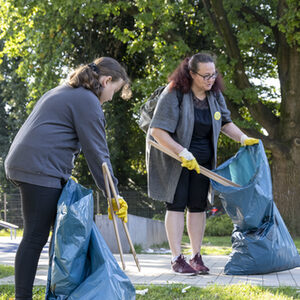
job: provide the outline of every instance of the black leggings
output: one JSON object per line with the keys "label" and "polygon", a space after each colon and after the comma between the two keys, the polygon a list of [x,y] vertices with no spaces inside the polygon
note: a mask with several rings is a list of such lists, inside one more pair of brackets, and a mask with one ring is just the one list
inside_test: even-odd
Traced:
{"label": "black leggings", "polygon": [[23,238],[16,253],[15,262],[15,299],[19,300],[32,299],[32,290],[40,254],[48,239],[51,226],[54,224],[57,210],[57,203],[62,190],[63,189],[50,188],[19,182],[18,185],[20,190],[24,223],[24,229]]}

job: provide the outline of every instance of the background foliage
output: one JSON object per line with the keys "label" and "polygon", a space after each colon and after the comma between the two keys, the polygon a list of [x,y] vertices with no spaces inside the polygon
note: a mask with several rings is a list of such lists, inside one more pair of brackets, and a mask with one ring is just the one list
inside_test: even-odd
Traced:
{"label": "background foliage", "polygon": [[[89,62],[100,56],[112,56],[125,65],[132,81],[133,98],[126,102],[117,97],[109,104],[104,105],[107,122],[107,136],[115,173],[124,188],[136,188],[146,186],[144,155],[145,136],[136,124],[139,107],[156,87],[166,83],[168,75],[183,58],[200,51],[210,51],[217,56],[217,68],[224,76],[226,87],[225,96],[235,122],[249,135],[262,139],[274,168],[275,194],[281,210],[290,228],[296,234],[300,234],[300,227],[296,223],[295,211],[284,210],[286,201],[290,201],[288,207],[300,207],[296,196],[299,192],[296,187],[297,177],[289,177],[290,181],[278,184],[290,174],[299,174],[295,171],[299,161],[300,123],[299,88],[296,81],[300,74],[299,60],[300,30],[299,2],[295,0],[240,1],[228,0],[204,0],[200,1],[184,0],[163,1],[157,0],[102,1],[96,0],[0,0],[0,56],[1,60],[0,95],[0,112],[1,122],[0,137],[1,189],[8,190],[9,186],[4,179],[3,164],[9,145],[18,129],[40,96],[49,89],[55,87],[77,65]],[[94,186],[83,157],[81,155],[76,163],[75,174],[85,186]],[[221,136],[218,161],[223,161],[237,151],[239,145]],[[270,83],[273,78],[280,82],[280,91]],[[289,169],[283,169],[280,160],[288,163]],[[289,190],[289,199],[284,198]]]}

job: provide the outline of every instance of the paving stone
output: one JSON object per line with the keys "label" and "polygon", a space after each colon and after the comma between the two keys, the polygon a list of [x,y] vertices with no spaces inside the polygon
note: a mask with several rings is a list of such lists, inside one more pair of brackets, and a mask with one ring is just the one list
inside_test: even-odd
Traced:
{"label": "paving stone", "polygon": [[290,270],[287,271],[279,272],[278,273],[278,279],[280,286],[297,286],[297,285],[294,279],[291,274]]}
{"label": "paving stone", "polygon": [[248,277],[247,284],[258,285],[262,286],[263,284],[263,276],[261,275],[249,275]]}
{"label": "paving stone", "polygon": [[217,284],[223,285],[230,284],[233,278],[234,277],[230,275],[220,274],[216,279],[214,283]]}
{"label": "paving stone", "polygon": [[278,276],[277,273],[271,273],[269,274],[265,274],[261,277],[263,277],[262,282],[263,286],[278,287],[280,285],[278,280]]}
{"label": "paving stone", "polygon": [[247,275],[234,275],[230,283],[230,284],[234,284],[247,283],[248,277]]}

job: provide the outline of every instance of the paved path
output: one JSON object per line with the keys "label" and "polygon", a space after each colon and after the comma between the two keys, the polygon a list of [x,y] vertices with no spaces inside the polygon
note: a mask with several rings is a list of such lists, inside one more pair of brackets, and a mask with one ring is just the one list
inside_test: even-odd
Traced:
{"label": "paved path", "polygon": [[[228,284],[247,283],[262,286],[288,286],[300,288],[300,268],[295,268],[290,270],[262,275],[252,275],[236,276],[226,275],[222,272],[229,256],[203,256],[204,261],[210,269],[210,275],[187,276],[179,275],[173,273],[170,268],[170,255],[144,254],[137,255],[141,266],[141,272],[138,271],[134,261],[133,256],[129,254],[124,255],[126,267],[125,273],[129,276],[133,284],[163,284],[180,283],[202,287],[213,284],[227,285]],[[9,238],[0,238],[0,264],[13,265],[15,255],[20,239],[12,240]],[[46,285],[48,266],[48,245],[43,250],[39,263],[37,274],[34,285]],[[13,276],[0,279],[0,284],[13,284],[14,280]],[[120,265],[120,261],[119,254],[115,256]]]}

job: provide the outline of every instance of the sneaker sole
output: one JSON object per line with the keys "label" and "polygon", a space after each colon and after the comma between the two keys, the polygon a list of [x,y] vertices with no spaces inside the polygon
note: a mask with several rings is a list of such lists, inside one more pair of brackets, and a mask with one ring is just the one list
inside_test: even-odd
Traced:
{"label": "sneaker sole", "polygon": [[198,271],[198,275],[207,275],[210,273],[207,271]]}
{"label": "sneaker sole", "polygon": [[200,274],[198,272],[192,273],[184,273],[176,272],[172,270],[173,274],[174,274],[182,276],[196,276]]}

